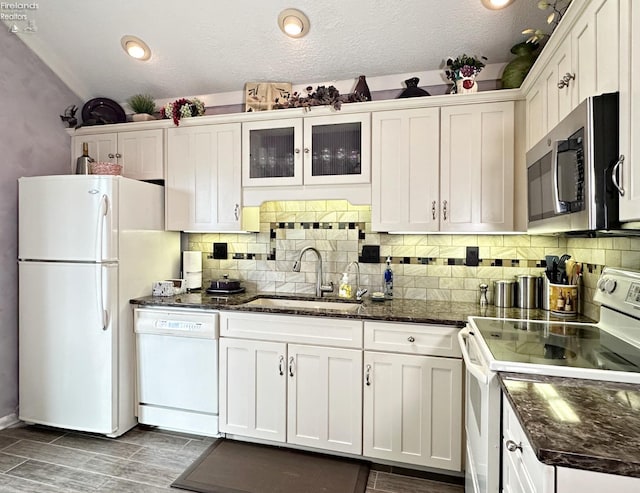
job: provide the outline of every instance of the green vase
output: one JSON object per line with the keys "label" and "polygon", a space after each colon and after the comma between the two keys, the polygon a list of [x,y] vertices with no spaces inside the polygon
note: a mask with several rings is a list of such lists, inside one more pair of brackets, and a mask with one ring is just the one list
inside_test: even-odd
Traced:
{"label": "green vase", "polygon": [[529,43],[523,42],[515,45],[511,48],[511,52],[516,55],[516,58],[509,62],[505,68],[502,75],[502,88],[507,89],[520,87],[526,76],[533,65],[537,57],[537,50],[539,46],[537,43]]}

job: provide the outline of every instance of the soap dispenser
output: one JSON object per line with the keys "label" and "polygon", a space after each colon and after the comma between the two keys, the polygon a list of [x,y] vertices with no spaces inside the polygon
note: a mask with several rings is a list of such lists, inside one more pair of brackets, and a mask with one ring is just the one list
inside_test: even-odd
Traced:
{"label": "soap dispenser", "polygon": [[391,258],[389,255],[386,260],[387,267],[384,272],[384,294],[386,298],[393,298],[393,272],[390,265],[391,263]]}
{"label": "soap dispenser", "polygon": [[350,283],[349,277],[347,272],[343,272],[339,285],[338,296],[341,298],[352,298],[352,287]]}

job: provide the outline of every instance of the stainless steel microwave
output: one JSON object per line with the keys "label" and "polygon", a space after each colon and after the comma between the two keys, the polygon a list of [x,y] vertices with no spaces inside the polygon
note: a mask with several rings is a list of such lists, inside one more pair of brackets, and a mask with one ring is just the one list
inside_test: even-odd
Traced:
{"label": "stainless steel microwave", "polygon": [[528,187],[528,232],[541,234],[550,233],[574,233],[578,234],[619,229],[618,204],[619,196],[614,184],[618,179],[619,104],[619,93],[609,93],[587,98],[526,154]]}

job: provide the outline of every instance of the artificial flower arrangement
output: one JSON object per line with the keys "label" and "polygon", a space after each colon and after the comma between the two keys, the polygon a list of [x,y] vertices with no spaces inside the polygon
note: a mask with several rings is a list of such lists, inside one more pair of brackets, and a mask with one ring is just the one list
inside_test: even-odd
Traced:
{"label": "artificial flower arrangement", "polygon": [[200,116],[204,115],[205,109],[204,103],[197,98],[188,99],[182,98],[175,101],[167,103],[161,110],[160,113],[162,118],[172,118],[175,125],[179,127],[179,121],[181,118],[188,117]]}
{"label": "artificial flower arrangement", "polygon": [[450,93],[465,92],[471,92],[477,90],[475,78],[486,65],[482,60],[487,60],[485,56],[477,57],[464,54],[454,59],[448,58],[446,62],[447,69],[445,71],[446,77],[454,84]]}
{"label": "artificial flower arrangement", "polygon": [[551,9],[551,13],[547,16],[547,24],[551,26],[551,32],[548,34],[541,29],[535,29],[531,28],[523,30],[522,34],[529,37],[526,43],[537,43],[546,37],[550,36],[557,26],[571,3],[572,0],[538,0],[537,5],[540,10],[544,10]]}
{"label": "artificial flower arrangement", "polygon": [[287,100],[281,102],[276,99],[274,107],[276,109],[302,107],[309,111],[312,106],[328,105],[332,106],[335,110],[340,110],[342,103],[346,103],[367,101],[367,99],[358,93],[352,93],[341,95],[335,86],[331,85],[327,87],[319,85],[314,92],[311,85],[306,88],[307,95],[296,92]]}

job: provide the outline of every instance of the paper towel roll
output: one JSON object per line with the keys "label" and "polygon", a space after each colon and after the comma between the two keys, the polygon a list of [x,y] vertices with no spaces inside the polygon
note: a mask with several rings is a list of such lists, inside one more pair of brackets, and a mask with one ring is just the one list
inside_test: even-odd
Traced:
{"label": "paper towel roll", "polygon": [[198,251],[183,251],[183,272],[185,275],[189,273],[202,272],[202,252]]}

